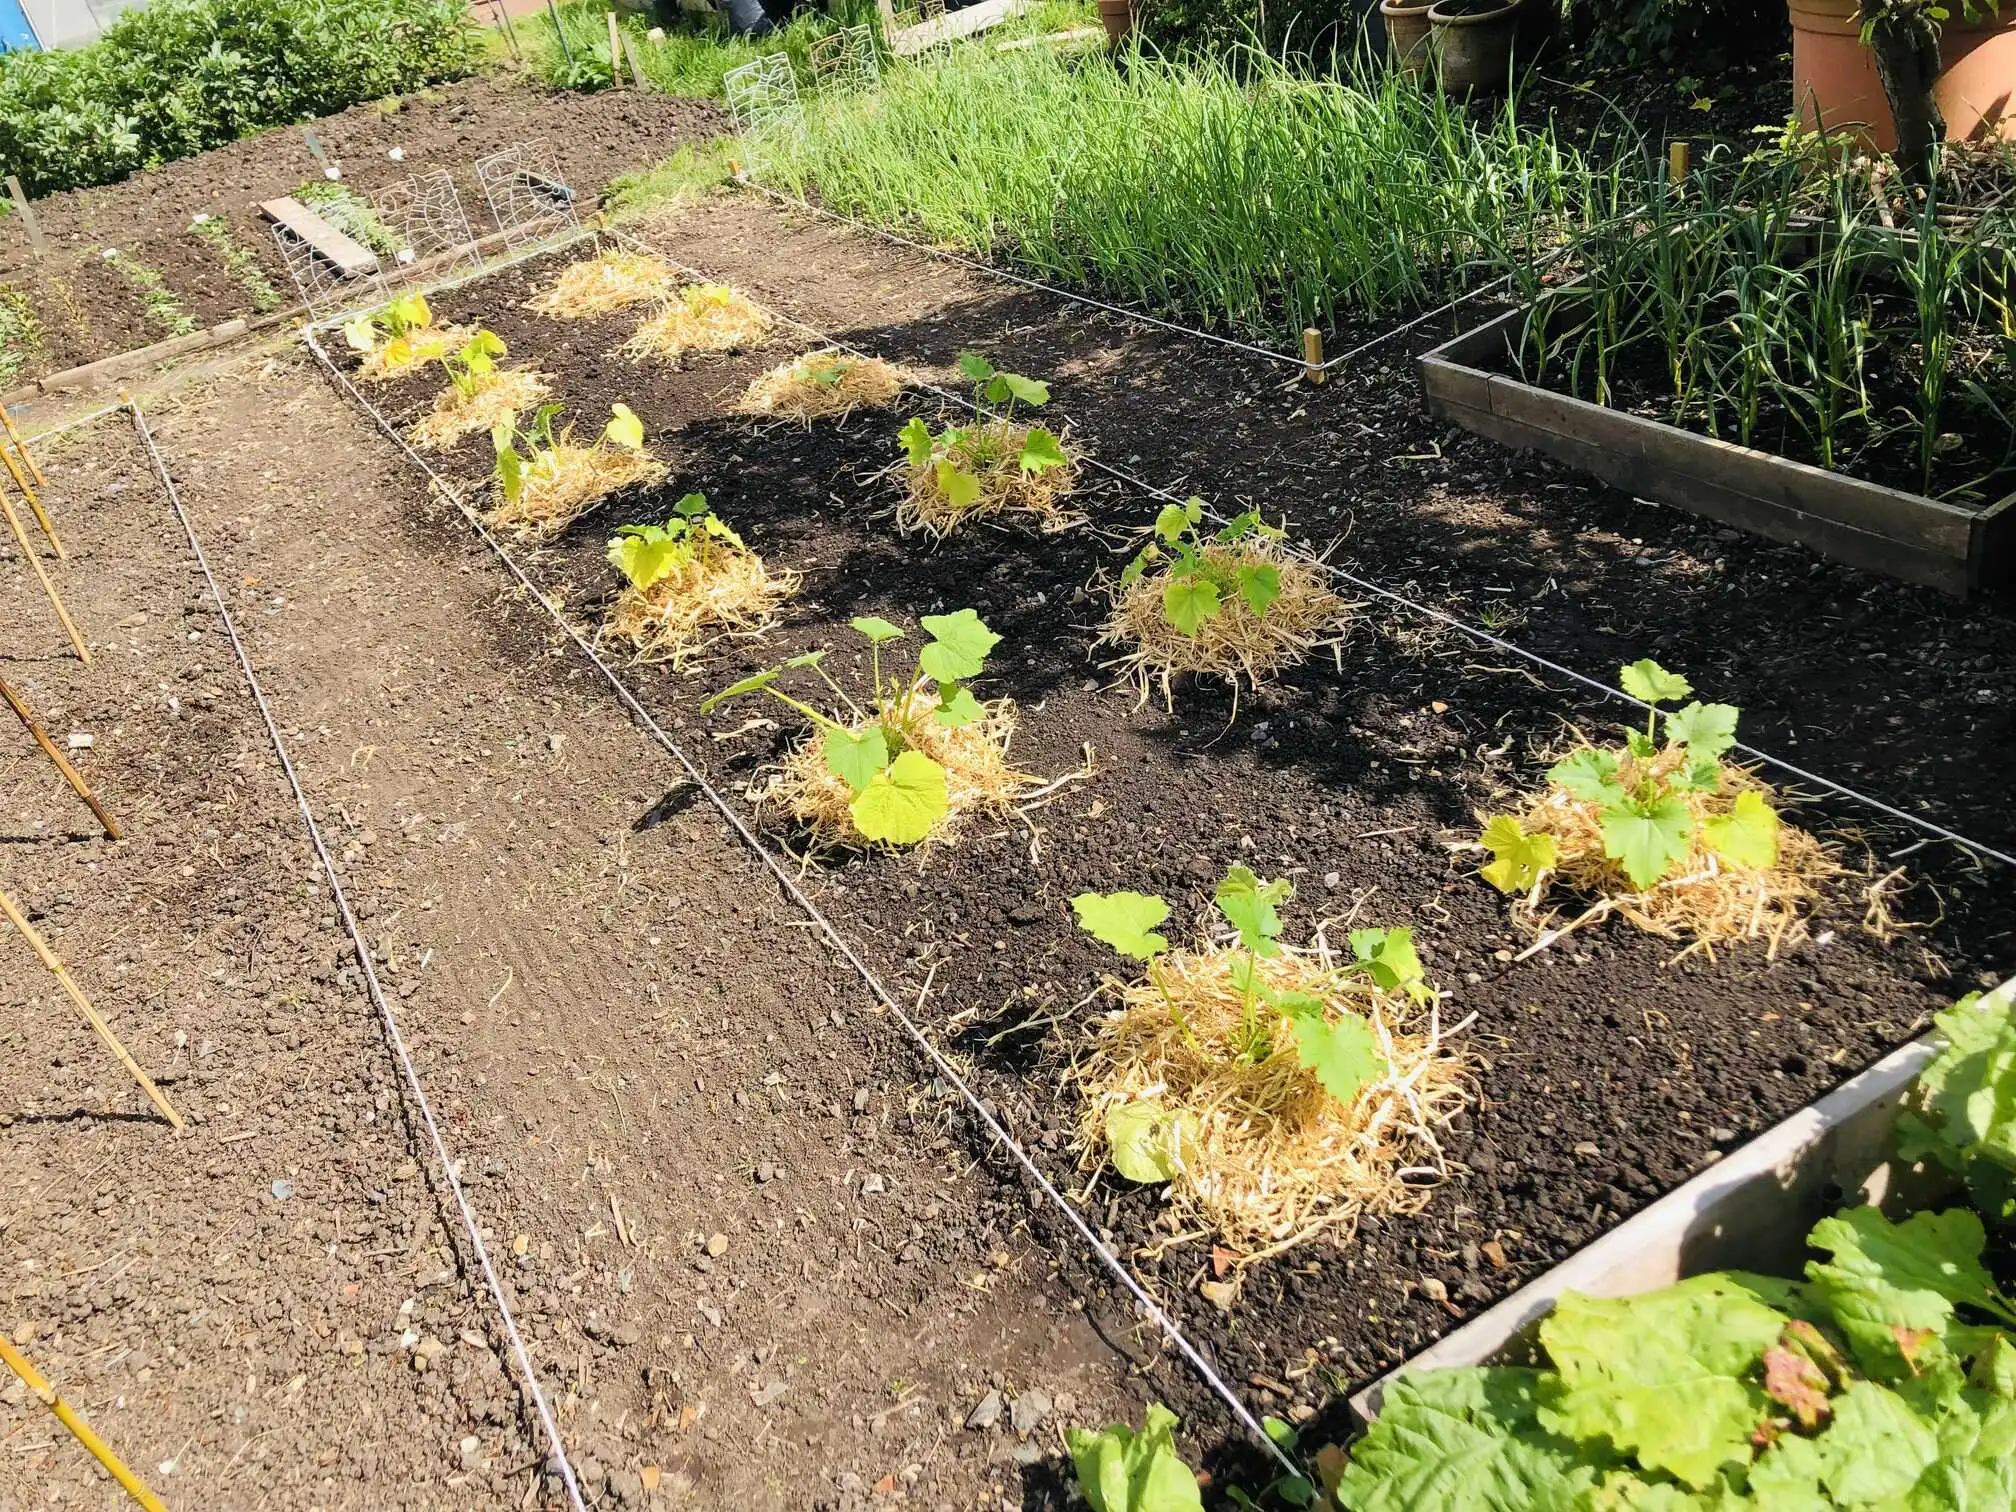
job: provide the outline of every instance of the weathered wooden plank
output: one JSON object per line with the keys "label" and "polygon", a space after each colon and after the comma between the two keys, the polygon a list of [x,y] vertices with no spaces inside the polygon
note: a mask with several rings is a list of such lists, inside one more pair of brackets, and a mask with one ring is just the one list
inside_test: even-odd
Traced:
{"label": "weathered wooden plank", "polygon": [[878,0],[885,36],[891,52],[899,56],[913,55],[932,47],[986,30],[1029,8],[1034,0],[988,0],[913,26],[904,27],[897,24],[892,0]]}
{"label": "weathered wooden plank", "polygon": [[292,197],[284,197],[259,203],[259,208],[267,217],[285,226],[349,278],[376,271],[378,264],[377,256]]}

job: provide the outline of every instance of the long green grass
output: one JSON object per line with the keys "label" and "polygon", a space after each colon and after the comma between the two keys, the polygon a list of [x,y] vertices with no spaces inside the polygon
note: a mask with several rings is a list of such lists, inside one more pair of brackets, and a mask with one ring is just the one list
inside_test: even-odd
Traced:
{"label": "long green grass", "polygon": [[1061,56],[1044,47],[1009,52],[966,46],[940,58],[890,64],[876,93],[813,98],[803,129],[772,129],[751,150],[761,179],[845,213],[1214,327],[1292,345],[1302,330],[1427,306],[1506,273],[1529,289],[1547,252],[1636,193],[1632,156],[1594,166],[1508,108],[1482,124],[1467,109],[1388,71],[1348,69],[1337,79],[1311,79],[1261,55],[1177,63],[1151,54]]}

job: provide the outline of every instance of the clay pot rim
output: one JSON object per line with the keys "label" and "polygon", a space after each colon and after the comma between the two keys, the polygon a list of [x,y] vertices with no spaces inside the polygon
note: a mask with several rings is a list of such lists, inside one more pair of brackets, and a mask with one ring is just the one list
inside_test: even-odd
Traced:
{"label": "clay pot rim", "polygon": [[1432,9],[1437,0],[1380,0],[1379,9],[1382,15],[1389,16],[1423,14]]}
{"label": "clay pot rim", "polygon": [[1502,20],[1515,14],[1520,8],[1522,0],[1504,0],[1493,9],[1469,13],[1458,13],[1447,9],[1452,4],[1476,4],[1480,0],[1435,0],[1429,10],[1429,20],[1436,25],[1446,27],[1464,27]]}

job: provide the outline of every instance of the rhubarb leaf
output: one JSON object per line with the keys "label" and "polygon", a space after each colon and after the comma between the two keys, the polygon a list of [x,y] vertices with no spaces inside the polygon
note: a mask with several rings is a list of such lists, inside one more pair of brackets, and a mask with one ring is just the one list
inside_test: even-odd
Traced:
{"label": "rhubarb leaf", "polygon": [[1597,1470],[1575,1463],[1576,1446],[1543,1430],[1536,1417],[1536,1371],[1505,1367],[1413,1371],[1400,1377],[1385,1392],[1379,1415],[1363,1439],[1354,1446],[1337,1488],[1336,1503],[1346,1512],[1578,1512],[1590,1506]]}
{"label": "rhubarb leaf", "polygon": [[1098,1433],[1072,1428],[1065,1435],[1078,1485],[1094,1512],[1203,1512],[1198,1483],[1174,1447],[1172,1431],[1179,1419],[1161,1403],[1150,1404],[1139,1433],[1119,1424]]}

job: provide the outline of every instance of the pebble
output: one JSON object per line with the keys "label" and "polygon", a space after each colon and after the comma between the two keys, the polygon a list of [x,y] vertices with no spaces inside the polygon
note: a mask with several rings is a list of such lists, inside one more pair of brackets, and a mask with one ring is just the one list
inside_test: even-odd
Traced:
{"label": "pebble", "polygon": [[863,1180],[860,1190],[862,1197],[882,1194],[886,1191],[884,1179],[879,1173],[872,1173]]}
{"label": "pebble", "polygon": [[775,1178],[776,1172],[776,1166],[770,1161],[759,1162],[754,1177],[759,1184],[767,1184]]}
{"label": "pebble", "polygon": [[274,1181],[271,1185],[271,1192],[275,1199],[284,1201],[293,1197],[295,1193],[294,1184],[284,1179]]}
{"label": "pebble", "polygon": [[89,749],[93,746],[95,737],[87,733],[73,733],[67,736],[67,744],[70,749],[75,750]]}
{"label": "pebble", "polygon": [[1011,1425],[1018,1436],[1027,1438],[1052,1412],[1052,1403],[1048,1393],[1039,1388],[1025,1392],[1016,1398],[1010,1410]]}
{"label": "pebble", "polygon": [[1004,1406],[1003,1398],[998,1390],[989,1390],[965,1420],[965,1427],[970,1430],[983,1430],[993,1427],[1000,1419]]}
{"label": "pebble", "polygon": [[729,1247],[729,1241],[725,1233],[717,1232],[710,1236],[706,1242],[706,1249],[709,1256],[719,1258],[725,1255]]}

